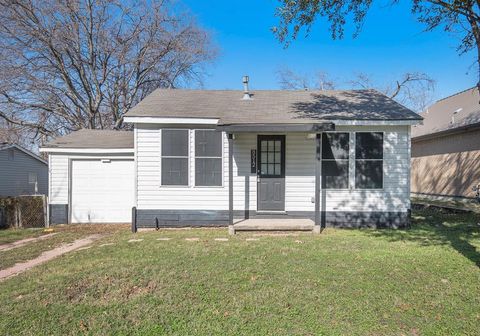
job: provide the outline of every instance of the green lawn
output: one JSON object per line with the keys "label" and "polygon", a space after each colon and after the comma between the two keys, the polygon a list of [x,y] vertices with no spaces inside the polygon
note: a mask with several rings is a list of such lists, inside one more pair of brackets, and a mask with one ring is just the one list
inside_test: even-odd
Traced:
{"label": "green lawn", "polygon": [[30,228],[28,229],[0,229],[0,245],[11,243],[15,241],[27,238],[37,237],[47,233],[42,230],[44,229]]}
{"label": "green lawn", "polygon": [[[109,229],[110,235],[97,242],[90,249],[74,252],[0,283],[0,334],[66,334],[103,334],[250,335],[254,334],[267,335],[477,335],[480,328],[480,250],[479,218],[472,215],[440,215],[430,211],[414,213],[413,229],[407,230],[326,230],[321,235],[301,234],[293,236],[256,236],[252,234],[242,234],[229,238],[228,242],[214,241],[215,237],[227,237],[225,229],[164,230],[131,235],[126,227],[121,230]],[[81,230],[82,234],[100,227],[87,226]],[[199,237],[200,241],[185,241],[186,237]],[[170,241],[157,241],[158,237],[172,237]],[[139,242],[127,242],[133,238],[144,239]],[[259,241],[245,241],[254,236]],[[59,234],[68,235],[68,228]],[[100,246],[107,242],[115,245]]]}

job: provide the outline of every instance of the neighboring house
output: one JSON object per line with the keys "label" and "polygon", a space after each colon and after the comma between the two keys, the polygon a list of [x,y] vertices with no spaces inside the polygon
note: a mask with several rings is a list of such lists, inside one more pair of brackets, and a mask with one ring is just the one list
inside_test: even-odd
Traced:
{"label": "neighboring house", "polygon": [[42,150],[49,153],[51,169],[50,187],[50,201],[55,222],[130,222],[132,208],[137,227],[197,225],[225,225],[233,222],[233,218],[312,218],[316,225],[354,227],[364,226],[397,227],[408,225],[410,208],[410,126],[422,121],[419,115],[374,90],[336,91],[275,91],[191,90],[157,89],[126,114],[124,121],[134,125],[134,132],[80,131],[46,145]]}
{"label": "neighboring house", "polygon": [[472,88],[440,100],[434,104],[421,114],[424,118],[423,125],[416,125],[412,130],[412,169],[411,190],[414,195],[441,196],[449,196],[467,198],[471,198],[475,196],[473,188],[480,184],[480,98],[477,88]]}
{"label": "neighboring house", "polygon": [[40,157],[29,151],[15,144],[0,144],[0,197],[25,195],[48,194],[48,163]]}

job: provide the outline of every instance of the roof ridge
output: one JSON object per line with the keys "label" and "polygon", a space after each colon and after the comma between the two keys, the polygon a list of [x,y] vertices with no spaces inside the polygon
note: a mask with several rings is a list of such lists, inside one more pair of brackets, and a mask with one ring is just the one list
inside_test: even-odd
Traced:
{"label": "roof ridge", "polygon": [[[354,92],[367,91],[375,91],[381,93],[381,92],[374,88],[349,89],[330,89],[326,90],[318,89],[258,89],[250,88],[251,92],[259,91],[278,92],[349,92],[356,91]],[[243,92],[243,89],[203,89],[181,88],[158,88],[155,90],[172,91],[176,90],[181,91],[188,91],[209,92]]]}
{"label": "roof ridge", "polygon": [[468,91],[476,88],[476,86],[474,86],[463,90],[450,95],[437,100],[436,103],[440,102],[455,96],[459,95]]}

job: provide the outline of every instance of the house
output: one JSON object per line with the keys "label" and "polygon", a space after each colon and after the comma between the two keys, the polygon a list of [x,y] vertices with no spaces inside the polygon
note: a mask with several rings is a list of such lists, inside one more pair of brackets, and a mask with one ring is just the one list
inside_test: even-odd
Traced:
{"label": "house", "polygon": [[410,127],[422,121],[419,115],[374,90],[330,91],[301,91],[261,90],[250,92],[246,81],[244,91],[157,89],[126,114],[124,121],[134,126],[134,132],[90,131],[82,130],[48,144],[42,150],[49,153],[50,173],[50,201],[55,222],[132,222],[138,227],[217,225],[235,224],[235,229],[248,228],[248,222],[260,226],[258,219],[276,218],[280,221],[292,218],[317,231],[322,226],[360,227],[364,226],[399,227],[408,225],[410,210]]}
{"label": "house", "polygon": [[475,194],[474,188],[480,185],[480,96],[477,88],[471,88],[436,102],[421,114],[424,118],[423,125],[415,125],[412,130],[412,172],[411,189],[413,195],[431,197],[445,197],[474,198]]}
{"label": "house", "polygon": [[0,144],[0,197],[10,197],[22,195],[28,195],[47,194],[48,190],[48,166],[47,162],[35,154],[15,144],[6,144]]}

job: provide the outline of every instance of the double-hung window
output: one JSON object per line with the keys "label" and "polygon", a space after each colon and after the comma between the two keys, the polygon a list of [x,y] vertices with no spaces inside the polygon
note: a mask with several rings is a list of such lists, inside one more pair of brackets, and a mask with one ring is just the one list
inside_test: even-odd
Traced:
{"label": "double-hung window", "polygon": [[195,130],[195,186],[222,186],[222,133],[215,130]]}
{"label": "double-hung window", "polygon": [[341,132],[337,132],[335,133],[322,133],[322,189],[349,189],[349,133]]}
{"label": "double-hung window", "polygon": [[189,148],[188,144],[189,136],[189,131],[185,129],[163,129],[161,132],[161,181],[162,185],[169,186],[188,186],[188,156]]}
{"label": "double-hung window", "polygon": [[379,189],[383,188],[383,132],[358,132],[355,139],[356,143],[355,147],[355,188],[360,189]]}

